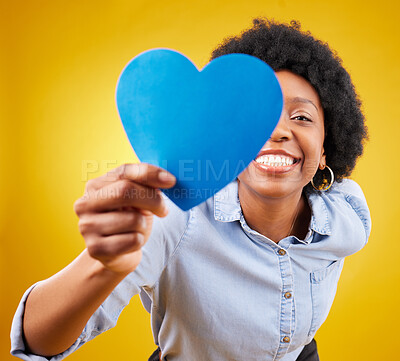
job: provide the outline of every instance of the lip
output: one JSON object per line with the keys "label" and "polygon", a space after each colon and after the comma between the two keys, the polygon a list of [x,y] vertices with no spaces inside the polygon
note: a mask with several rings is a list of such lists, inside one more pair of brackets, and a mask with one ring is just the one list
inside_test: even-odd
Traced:
{"label": "lip", "polygon": [[258,163],[254,160],[253,159],[252,163],[256,168],[265,173],[272,174],[280,174],[287,173],[293,170],[300,163],[298,162],[297,162],[289,166],[270,166]]}
{"label": "lip", "polygon": [[300,161],[301,158],[297,157],[290,153],[282,149],[271,149],[265,148],[267,149],[262,149],[257,155],[255,158],[255,159],[259,157],[260,156],[268,154],[277,155],[282,155],[290,157],[296,160],[296,163]]}
{"label": "lip", "polygon": [[[265,173],[272,174],[282,174],[290,172],[296,167],[300,164],[301,158],[297,157],[290,153],[284,150],[280,149],[262,149],[258,154],[253,161],[252,159],[252,164],[259,170]],[[293,158],[296,162],[291,165],[281,166],[270,166],[258,163],[255,159],[263,155],[268,155],[266,154],[277,155],[281,155]]]}

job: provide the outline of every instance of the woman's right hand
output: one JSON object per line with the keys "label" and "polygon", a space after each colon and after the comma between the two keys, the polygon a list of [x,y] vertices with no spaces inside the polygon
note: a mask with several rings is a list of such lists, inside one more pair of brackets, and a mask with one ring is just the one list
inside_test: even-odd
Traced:
{"label": "woman's right hand", "polygon": [[74,209],[79,218],[79,230],[85,240],[88,253],[93,258],[101,262],[106,269],[116,273],[127,274],[135,270],[140,262],[142,254],[141,249],[148,239],[152,230],[153,214],[163,218],[169,212],[158,188],[170,188],[175,184],[176,180],[172,174],[158,167],[145,163],[125,164],[118,167],[104,175],[87,182],[84,195],[75,202]]}

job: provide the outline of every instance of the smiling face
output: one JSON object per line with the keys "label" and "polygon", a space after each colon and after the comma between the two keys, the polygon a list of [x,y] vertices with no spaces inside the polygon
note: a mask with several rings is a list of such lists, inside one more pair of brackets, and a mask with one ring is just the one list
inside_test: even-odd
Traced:
{"label": "smiling face", "polygon": [[325,157],[323,145],[324,139],[324,116],[318,93],[307,80],[287,70],[282,70],[276,72],[284,97],[284,105],[279,122],[270,138],[264,145],[256,158],[238,177],[239,181],[250,191],[257,193],[259,196],[277,198],[300,192],[311,180],[319,168],[323,169],[325,165]]}

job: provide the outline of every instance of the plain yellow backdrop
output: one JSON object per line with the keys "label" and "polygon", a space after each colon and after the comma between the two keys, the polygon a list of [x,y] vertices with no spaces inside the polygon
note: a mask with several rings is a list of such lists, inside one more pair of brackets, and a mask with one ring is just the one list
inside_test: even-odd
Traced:
{"label": "plain yellow backdrop", "polygon": [[[0,204],[1,265],[0,326],[0,360],[9,360],[9,333],[12,316],[24,290],[35,281],[48,277],[70,262],[84,247],[73,209],[73,202],[82,195],[86,180],[99,175],[122,163],[136,161],[118,118],[114,98],[116,82],[122,69],[131,58],[149,48],[166,47],[175,49],[185,54],[201,68],[207,63],[211,51],[225,36],[235,34],[251,25],[251,19],[256,16],[269,16],[281,21],[300,20],[304,28],[336,49],[351,75],[363,102],[370,133],[370,140],[353,176],[363,188],[371,209],[373,229],[368,246],[357,254],[347,259],[330,317],[316,335],[322,361],[398,360],[398,313],[400,270],[398,230],[400,212],[399,205],[398,179],[399,175],[398,152],[400,129],[399,6],[397,1],[360,1],[338,0],[333,2],[284,0],[268,1],[208,1],[137,1],[53,1],[47,0],[2,2],[0,6],[1,49]],[[154,348],[148,315],[142,309],[138,298],[134,298],[122,314],[117,327],[86,345],[68,359],[72,361],[146,360]]]}

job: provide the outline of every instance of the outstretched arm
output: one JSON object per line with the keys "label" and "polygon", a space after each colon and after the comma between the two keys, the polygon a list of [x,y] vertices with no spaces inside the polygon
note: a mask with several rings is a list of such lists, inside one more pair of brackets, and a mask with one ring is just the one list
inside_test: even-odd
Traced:
{"label": "outstretched arm", "polygon": [[141,249],[148,239],[152,230],[153,214],[162,217],[167,215],[168,211],[158,188],[168,188],[174,185],[175,177],[165,178],[159,175],[166,172],[157,167],[143,164],[127,164],[117,168],[112,172],[88,182],[84,196],[76,201],[74,207],[79,219],[79,227],[86,243],[86,249],[70,264],[58,273],[37,285],[30,294],[26,302],[23,327],[26,344],[32,353],[45,356],[59,354],[72,345],[79,336],[91,316],[118,284],[139,265],[141,258]]}

